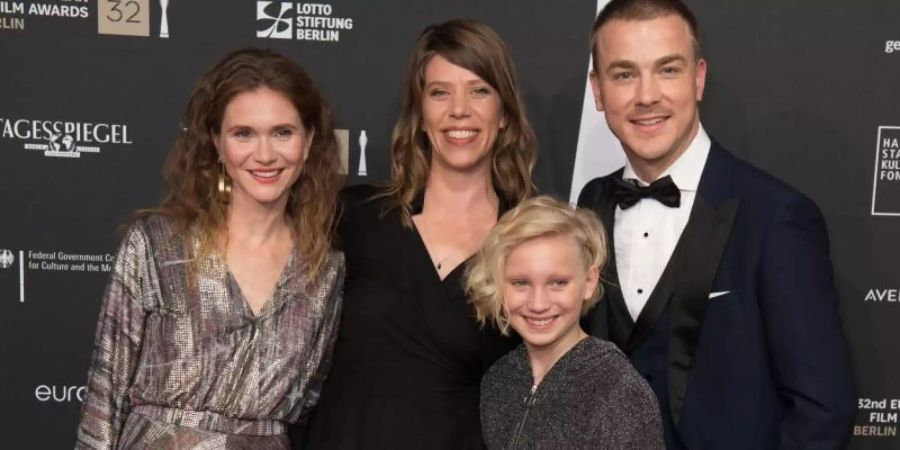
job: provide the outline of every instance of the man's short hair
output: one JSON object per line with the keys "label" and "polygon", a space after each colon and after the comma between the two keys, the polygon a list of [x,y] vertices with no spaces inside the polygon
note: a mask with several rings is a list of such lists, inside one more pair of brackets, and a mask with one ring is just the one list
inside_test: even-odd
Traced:
{"label": "man's short hair", "polygon": [[676,15],[680,17],[688,24],[692,37],[695,60],[699,60],[701,56],[699,26],[695,16],[687,6],[681,0],[611,0],[599,13],[594,23],[591,36],[591,53],[593,57],[594,72],[598,71],[598,55],[597,40],[599,32],[603,25],[613,20],[638,21],[650,20],[671,15]]}

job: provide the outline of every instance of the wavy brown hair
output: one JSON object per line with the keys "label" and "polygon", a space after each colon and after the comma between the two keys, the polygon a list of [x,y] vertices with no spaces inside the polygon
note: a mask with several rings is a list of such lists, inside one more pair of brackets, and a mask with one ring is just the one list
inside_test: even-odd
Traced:
{"label": "wavy brown hair", "polygon": [[391,149],[392,176],[383,194],[391,200],[390,207],[402,209],[404,224],[411,225],[410,206],[417,193],[425,186],[430,168],[432,151],[430,142],[422,127],[423,118],[422,107],[426,65],[438,54],[453,64],[473,72],[498,92],[507,124],[498,134],[492,150],[492,183],[513,206],[537,191],[531,175],[537,156],[537,139],[526,114],[525,106],[519,95],[519,87],[513,63],[506,46],[499,36],[487,25],[468,20],[453,20],[445,23],[428,26],[419,36],[407,69],[405,93],[400,116],[393,130]]}
{"label": "wavy brown hair", "polygon": [[314,132],[312,144],[301,175],[291,188],[285,213],[292,227],[293,236],[307,263],[303,269],[310,278],[316,276],[332,245],[338,191],[342,184],[338,145],[334,134],[331,113],[314,82],[299,65],[272,50],[249,48],[231,52],[208,70],[198,81],[189,99],[182,117],[182,130],[165,162],[163,170],[167,193],[161,205],[156,209],[141,211],[137,215],[159,213],[172,218],[184,236],[195,227],[201,232],[201,251],[210,251],[214,246],[216,236],[226,228],[226,216],[228,205],[217,198],[217,180],[222,169],[213,139],[219,132],[226,107],[236,95],[265,87],[286,96],[297,110],[307,132]]}

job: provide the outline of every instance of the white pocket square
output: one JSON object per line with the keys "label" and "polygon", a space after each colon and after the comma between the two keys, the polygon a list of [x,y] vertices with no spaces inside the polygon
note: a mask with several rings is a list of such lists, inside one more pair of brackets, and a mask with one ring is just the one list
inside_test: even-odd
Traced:
{"label": "white pocket square", "polygon": [[709,295],[709,299],[713,299],[720,296],[725,295],[731,292],[732,291],[720,291],[718,292],[711,292]]}

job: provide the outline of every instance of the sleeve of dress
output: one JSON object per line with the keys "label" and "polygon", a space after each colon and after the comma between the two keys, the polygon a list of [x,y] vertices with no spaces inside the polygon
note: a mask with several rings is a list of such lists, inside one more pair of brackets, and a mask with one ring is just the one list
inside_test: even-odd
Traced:
{"label": "sleeve of dress", "polygon": [[141,346],[145,316],[142,300],[143,285],[147,282],[146,272],[151,256],[146,235],[135,225],[129,229],[118,251],[112,275],[104,295],[95,335],[94,349],[88,373],[87,393],[82,408],[76,443],[76,449],[113,449],[117,447],[121,430],[130,409],[128,392],[133,380]]}
{"label": "sleeve of dress", "polygon": [[310,353],[311,357],[305,362],[303,370],[311,375],[299,412],[299,416],[292,422],[299,423],[305,423],[312,409],[317,403],[326,377],[331,366],[333,351],[336,342],[342,307],[342,298],[344,281],[346,273],[344,258],[343,254],[338,252],[335,257],[336,261],[329,269],[334,272],[325,278],[330,280],[324,289],[326,297],[323,306],[322,323],[313,341],[313,349]]}

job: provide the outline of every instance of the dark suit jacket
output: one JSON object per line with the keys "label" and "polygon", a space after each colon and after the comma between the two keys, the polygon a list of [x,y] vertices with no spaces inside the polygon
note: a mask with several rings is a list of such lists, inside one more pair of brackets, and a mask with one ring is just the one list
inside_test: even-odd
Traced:
{"label": "dark suit jacket", "polygon": [[[616,205],[611,196],[615,178],[621,177],[622,171],[591,181],[580,194],[578,205],[594,209],[606,226],[610,244],[610,261],[603,273],[605,297],[585,321],[591,333],[617,343],[651,385],[660,400],[668,449],[833,449],[845,446],[855,411],[855,393],[848,352],[838,312],[827,233],[821,213],[811,201],[787,185],[740,160],[713,142],[688,222],[662,276],[636,321],[630,318],[618,285],[612,229]],[[728,292],[710,299],[710,292]]]}

